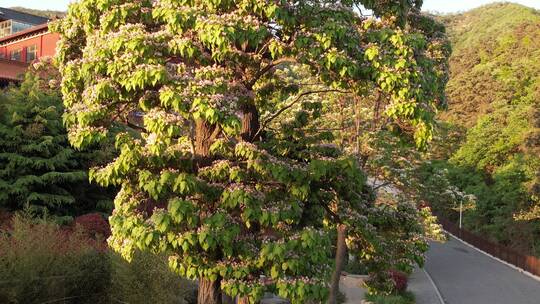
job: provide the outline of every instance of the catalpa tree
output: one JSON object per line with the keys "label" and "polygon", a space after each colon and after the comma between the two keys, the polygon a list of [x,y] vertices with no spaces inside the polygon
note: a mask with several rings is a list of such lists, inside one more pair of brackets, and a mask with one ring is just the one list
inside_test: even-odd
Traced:
{"label": "catalpa tree", "polygon": [[[221,303],[221,291],[253,304],[267,291],[273,291],[295,303],[326,300],[328,294],[329,278],[332,272],[336,226],[349,226],[349,248],[360,248],[374,254],[383,240],[377,232],[378,223],[410,223],[418,219],[400,215],[403,210],[380,209],[371,204],[372,196],[365,184],[366,178],[355,162],[330,145],[330,133],[310,131],[309,122],[320,115],[320,100],[330,93],[361,97],[377,89],[389,100],[385,112],[388,118],[408,125],[418,145],[424,145],[431,137],[433,111],[442,102],[445,72],[440,65],[444,52],[438,40],[428,38],[421,28],[408,25],[407,20],[426,21],[409,13],[419,8],[421,1],[386,0],[338,1],[192,0],[82,0],[70,6],[67,16],[53,27],[62,34],[57,59],[62,76],[62,91],[66,108],[65,119],[71,143],[80,148],[99,142],[108,136],[113,125],[122,124],[136,131],[116,134],[116,146],[119,156],[107,165],[90,171],[91,179],[103,185],[121,186],[110,221],[113,233],[108,243],[128,259],[135,249],[168,254],[171,268],[183,276],[199,280],[199,303]],[[317,84],[286,75],[295,66],[305,68]],[[378,18],[363,18],[358,11],[361,6],[371,9]],[[421,250],[410,255],[411,259],[418,258]]]}

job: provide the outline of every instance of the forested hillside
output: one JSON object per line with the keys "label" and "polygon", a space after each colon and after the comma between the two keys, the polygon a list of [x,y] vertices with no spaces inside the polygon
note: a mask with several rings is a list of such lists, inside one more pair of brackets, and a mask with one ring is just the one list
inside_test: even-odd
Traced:
{"label": "forested hillside", "polygon": [[[501,243],[539,254],[540,246],[533,241],[539,237],[539,226],[534,220],[538,214],[523,213],[539,203],[540,87],[540,11],[514,4],[504,3],[485,6],[466,13],[440,17],[446,27],[453,46],[453,54],[450,61],[451,76],[447,89],[449,109],[440,116],[449,131],[440,138],[436,158],[431,164],[426,166],[426,173],[443,172],[462,192],[476,195],[475,208],[465,211],[465,225]],[[451,216],[457,216],[454,206],[438,204]],[[454,134],[458,141],[450,141],[447,134]]]}
{"label": "forested hillside", "polygon": [[23,7],[11,7],[11,9],[26,13],[49,18],[54,19],[52,18],[59,17],[64,17],[66,13],[66,12],[61,11],[49,10],[43,10],[31,9]]}

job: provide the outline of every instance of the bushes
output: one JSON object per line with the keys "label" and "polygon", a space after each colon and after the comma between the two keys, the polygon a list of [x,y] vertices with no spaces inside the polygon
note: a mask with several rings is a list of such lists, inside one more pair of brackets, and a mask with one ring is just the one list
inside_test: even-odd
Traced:
{"label": "bushes", "polygon": [[415,298],[413,294],[409,292],[406,292],[401,294],[387,295],[366,295],[366,301],[367,299],[370,303],[377,304],[414,304],[415,302]]}
{"label": "bushes", "polygon": [[371,281],[372,286],[378,286],[378,289],[370,289],[365,299],[374,304],[414,304],[415,302],[414,295],[407,291],[408,281],[408,277],[406,273],[395,270],[390,270],[383,275],[377,274],[370,276],[369,280]]}
{"label": "bushes", "polygon": [[182,278],[177,274],[170,271],[167,261],[164,256],[156,256],[150,253],[137,252],[134,257],[131,263],[126,262],[123,258],[111,252],[111,258],[112,266],[110,296],[114,300],[120,300],[132,304],[159,303],[192,304],[197,302],[197,289],[195,283]]}
{"label": "bushes", "polygon": [[109,225],[102,215],[98,213],[93,213],[84,215],[75,218],[74,223],[76,227],[78,226],[84,230],[88,234],[94,238],[107,238],[111,233]]}
{"label": "bushes", "polygon": [[[45,220],[37,220],[18,214],[13,217],[10,229],[0,233],[0,303],[17,303],[34,304],[50,301],[60,301],[64,304],[74,303],[81,304],[112,304],[121,301],[133,304],[142,303],[169,303],[188,304],[196,302],[196,287],[194,283],[181,278],[170,271],[165,260],[150,254],[137,253],[132,263],[128,263],[115,254],[107,250],[102,242],[96,244],[95,240],[89,238],[87,233],[80,229],[85,225],[80,225],[76,228],[64,228]],[[79,218],[79,223],[100,223],[96,214]]]}
{"label": "bushes", "polygon": [[383,271],[375,272],[371,273],[368,279],[365,284],[368,288],[368,293],[375,295],[384,295],[397,294],[405,292],[407,288],[408,284],[408,277],[406,273],[400,271],[394,270],[387,271]]}
{"label": "bushes", "polygon": [[408,278],[406,274],[402,272],[394,270],[390,270],[390,276],[394,284],[394,290],[399,293],[402,293],[406,291],[408,284]]}
{"label": "bushes", "polygon": [[67,299],[66,303],[106,303],[103,301],[109,279],[105,253],[90,246],[86,239],[80,231],[69,232],[62,230],[56,225],[48,222],[31,220],[21,215],[15,215],[12,221],[12,230],[0,233],[0,299],[0,303],[25,303],[30,304],[63,299]]}
{"label": "bushes", "polygon": [[351,260],[345,266],[344,271],[351,274],[360,275],[364,275],[368,273],[368,271],[365,265],[361,263],[358,259],[355,258]]}

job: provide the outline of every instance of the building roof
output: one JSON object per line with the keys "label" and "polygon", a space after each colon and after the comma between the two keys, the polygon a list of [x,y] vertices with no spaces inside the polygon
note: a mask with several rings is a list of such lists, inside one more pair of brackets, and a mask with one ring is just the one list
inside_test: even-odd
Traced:
{"label": "building roof", "polygon": [[5,8],[0,7],[0,21],[7,20],[13,20],[32,25],[38,25],[43,24],[48,22],[49,20],[48,18],[21,12],[16,10]]}

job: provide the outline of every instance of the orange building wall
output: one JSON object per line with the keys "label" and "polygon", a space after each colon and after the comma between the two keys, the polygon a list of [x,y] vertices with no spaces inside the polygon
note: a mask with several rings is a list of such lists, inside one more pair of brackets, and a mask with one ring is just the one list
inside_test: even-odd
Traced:
{"label": "orange building wall", "polygon": [[20,49],[22,50],[21,61],[26,61],[26,48],[36,44],[37,48],[37,57],[39,58],[49,56],[51,57],[55,55],[56,48],[56,44],[59,39],[59,33],[51,33],[47,32],[35,37],[28,38],[17,41],[15,41],[4,46],[0,46],[0,54],[4,54],[4,58],[10,59],[9,58],[11,51]]}

